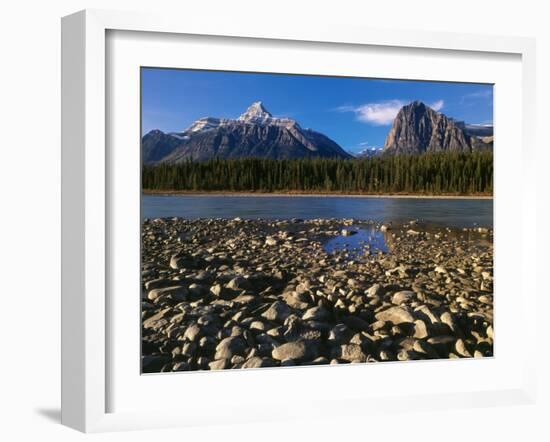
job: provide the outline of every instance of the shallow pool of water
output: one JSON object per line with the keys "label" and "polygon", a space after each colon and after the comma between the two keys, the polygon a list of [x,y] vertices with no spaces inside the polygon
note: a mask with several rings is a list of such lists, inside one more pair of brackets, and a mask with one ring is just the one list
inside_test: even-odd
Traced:
{"label": "shallow pool of water", "polygon": [[356,233],[348,236],[339,235],[329,240],[323,245],[324,249],[327,253],[332,253],[346,250],[351,258],[364,257],[366,253],[373,254],[380,252],[387,253],[388,249],[384,236],[384,233],[374,227],[364,226],[360,228],[355,228],[352,226],[345,229]]}

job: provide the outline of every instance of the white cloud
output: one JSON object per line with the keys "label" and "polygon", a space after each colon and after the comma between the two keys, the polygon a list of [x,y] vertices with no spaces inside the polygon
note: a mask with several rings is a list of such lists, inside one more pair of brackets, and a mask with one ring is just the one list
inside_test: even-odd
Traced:
{"label": "white cloud", "polygon": [[[340,112],[354,112],[359,121],[376,125],[391,125],[397,114],[402,107],[409,103],[408,101],[397,99],[365,104],[357,106],[353,106],[347,105],[338,107],[336,110]],[[427,105],[437,111],[441,110],[444,106],[444,100],[438,100]]]}
{"label": "white cloud", "polygon": [[375,125],[386,125],[391,124],[399,111],[405,104],[402,100],[391,100],[377,103],[369,103],[359,106],[354,109],[358,120],[364,122],[371,123]]}
{"label": "white cloud", "polygon": [[441,110],[444,106],[444,100],[439,100],[427,105],[430,107],[436,111],[437,111]]}

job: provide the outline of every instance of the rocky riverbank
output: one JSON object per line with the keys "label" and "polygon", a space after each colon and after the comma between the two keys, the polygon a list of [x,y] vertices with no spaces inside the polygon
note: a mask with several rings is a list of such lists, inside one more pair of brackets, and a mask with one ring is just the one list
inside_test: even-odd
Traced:
{"label": "rocky riverbank", "polygon": [[[456,230],[426,227],[412,222],[401,225],[382,225],[371,222],[347,220],[236,220],[211,219],[201,220],[167,219],[144,220],[142,233],[142,372],[154,372],[263,367],[493,356],[493,238],[491,229],[472,229]],[[353,244],[355,232],[370,232],[384,241],[387,253],[382,253],[366,240]],[[326,244],[337,237],[350,237],[350,246],[327,252]]]}

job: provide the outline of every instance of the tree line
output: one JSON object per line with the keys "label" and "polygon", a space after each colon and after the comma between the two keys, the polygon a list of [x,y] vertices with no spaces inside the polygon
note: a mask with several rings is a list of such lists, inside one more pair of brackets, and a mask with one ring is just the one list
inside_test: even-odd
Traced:
{"label": "tree line", "polygon": [[142,186],[145,191],[213,191],[258,192],[368,193],[458,194],[493,194],[493,152],[456,153],[449,152],[432,154],[385,156],[350,160],[319,158],[276,160],[256,158],[233,159],[229,160],[213,159],[202,162],[185,161],[181,163],[144,166],[142,170]]}

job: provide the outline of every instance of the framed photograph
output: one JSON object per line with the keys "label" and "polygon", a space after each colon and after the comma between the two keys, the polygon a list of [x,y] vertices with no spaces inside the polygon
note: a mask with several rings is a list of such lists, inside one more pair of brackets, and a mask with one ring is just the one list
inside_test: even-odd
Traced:
{"label": "framed photograph", "polygon": [[[533,278],[526,278],[527,260],[536,244],[524,240],[528,223],[535,216],[529,167],[533,160],[534,44],[530,39],[414,32],[393,33],[370,29],[265,27],[180,23],[167,17],[85,10],[63,19],[63,131],[62,422],[86,432],[330,415],[365,414],[421,407],[425,409],[531,403],[535,385],[531,344],[536,324],[526,321],[520,337],[515,327],[536,294]],[[521,176],[525,186],[518,186],[511,176]]]}

